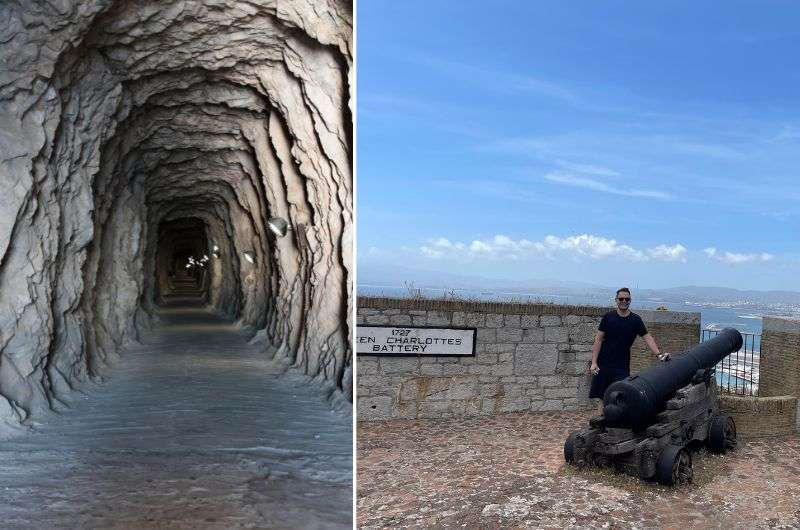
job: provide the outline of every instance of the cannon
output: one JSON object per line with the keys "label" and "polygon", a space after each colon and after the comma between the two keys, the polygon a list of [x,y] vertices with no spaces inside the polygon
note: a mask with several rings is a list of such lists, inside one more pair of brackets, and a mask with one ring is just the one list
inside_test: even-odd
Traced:
{"label": "cannon", "polygon": [[663,362],[656,363],[637,374],[611,384],[603,396],[603,415],[591,419],[588,429],[572,432],[565,441],[564,456],[567,463],[582,466],[587,465],[612,466],[616,470],[647,480],[654,480],[668,486],[692,481],[692,454],[689,447],[705,443],[712,452],[725,453],[735,448],[737,442],[735,421],[731,417],[720,414],[718,392],[714,376],[714,368],[724,357],[741,348],[743,340],[738,330],[728,328],[721,331],[717,336]]}

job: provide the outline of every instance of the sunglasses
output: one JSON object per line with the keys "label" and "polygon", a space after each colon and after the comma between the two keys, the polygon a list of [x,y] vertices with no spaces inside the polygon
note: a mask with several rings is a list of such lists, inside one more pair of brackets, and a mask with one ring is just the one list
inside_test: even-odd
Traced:
{"label": "sunglasses", "polygon": [[631,300],[631,298],[617,298],[618,301],[623,302],[630,302]]}

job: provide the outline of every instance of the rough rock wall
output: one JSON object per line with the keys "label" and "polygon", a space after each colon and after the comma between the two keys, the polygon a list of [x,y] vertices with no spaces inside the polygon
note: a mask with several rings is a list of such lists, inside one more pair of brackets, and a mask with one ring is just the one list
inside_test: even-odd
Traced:
{"label": "rough rock wall", "polygon": [[[218,246],[220,256],[211,263],[208,301],[216,308],[263,332],[269,353],[287,358],[294,366],[352,396],[349,316],[352,303],[352,4],[347,0],[180,0],[168,1],[98,0],[8,1],[0,3],[0,268],[0,423],[13,424],[42,408],[52,408],[73,385],[100,373],[116,352],[150,322],[158,299],[159,234],[173,223],[192,218],[204,226],[203,239]],[[265,221],[274,215],[288,220],[292,229],[284,239],[271,236]],[[246,250],[256,257],[253,264],[241,257]]]}

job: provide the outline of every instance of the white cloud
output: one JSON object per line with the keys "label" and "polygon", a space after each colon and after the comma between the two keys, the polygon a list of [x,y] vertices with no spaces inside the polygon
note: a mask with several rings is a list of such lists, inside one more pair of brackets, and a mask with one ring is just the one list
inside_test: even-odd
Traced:
{"label": "white cloud", "polygon": [[662,244],[652,248],[637,249],[629,245],[619,243],[615,240],[595,235],[585,234],[563,237],[549,235],[540,241],[532,241],[525,239],[515,240],[505,235],[498,234],[491,238],[480,240],[474,240],[469,243],[452,242],[445,238],[432,239],[420,248],[420,252],[427,257],[438,259],[445,258],[464,260],[479,258],[516,260],[526,256],[540,256],[553,259],[558,258],[620,259],[628,261],[651,261],[686,262],[687,248],[680,244],[670,245]]}
{"label": "white cloud", "polygon": [[709,247],[704,249],[704,251],[709,258],[725,263],[733,265],[745,263],[758,262],[764,262],[771,261],[774,257],[774,255],[765,252],[757,253],[735,253],[728,251],[719,251],[714,247]]}
{"label": "white cloud", "polygon": [[561,160],[555,160],[555,163],[559,166],[573,172],[606,177],[621,177],[620,173],[611,169],[597,165],[577,163]]}
{"label": "white cloud", "polygon": [[651,198],[666,200],[672,198],[672,195],[661,191],[641,189],[630,189],[613,187],[604,182],[589,178],[575,176],[571,174],[557,172],[544,175],[544,179],[556,183],[576,187],[588,189],[595,191],[625,196]]}
{"label": "white cloud", "polygon": [[564,238],[548,235],[544,240],[544,246],[547,251],[563,251],[583,256],[587,256],[596,259],[601,259],[616,256],[628,259],[634,261],[641,261],[646,260],[645,254],[627,245],[620,245],[613,239],[608,239],[603,237],[586,234],[575,236],[571,236]]}
{"label": "white cloud", "polygon": [[686,262],[687,248],[680,244],[676,244],[671,246],[662,244],[650,249],[647,251],[651,258],[661,261],[673,261]]}

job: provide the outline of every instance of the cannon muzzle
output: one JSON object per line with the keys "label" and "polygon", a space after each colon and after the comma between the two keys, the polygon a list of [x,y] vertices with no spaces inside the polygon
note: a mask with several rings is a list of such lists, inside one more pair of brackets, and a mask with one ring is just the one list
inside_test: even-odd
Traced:
{"label": "cannon muzzle", "polygon": [[714,338],[693,347],[681,355],[673,356],[669,361],[654,364],[637,374],[611,384],[605,392],[603,413],[608,426],[640,429],[648,425],[652,419],[663,407],[665,402],[679,389],[690,383],[698,371],[712,368],[726,356],[742,347],[743,339],[739,331],[732,328],[725,328]]}

